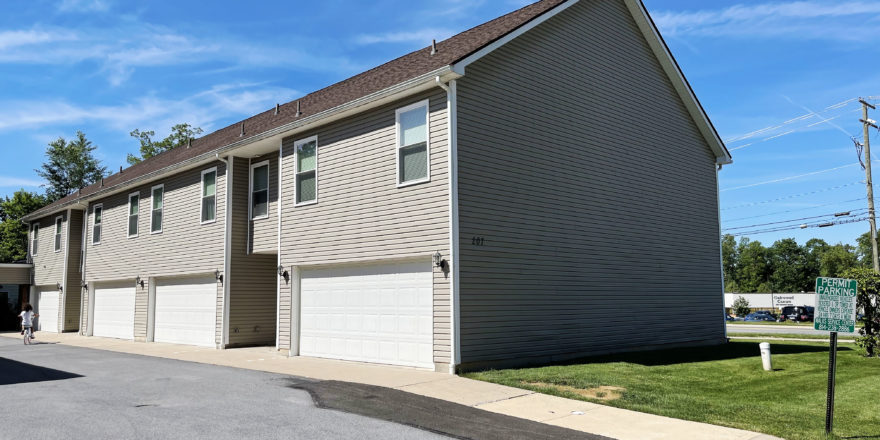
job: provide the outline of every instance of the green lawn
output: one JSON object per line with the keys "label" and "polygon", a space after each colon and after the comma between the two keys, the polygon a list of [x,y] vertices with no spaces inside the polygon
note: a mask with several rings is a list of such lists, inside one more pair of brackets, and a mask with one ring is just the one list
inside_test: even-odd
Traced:
{"label": "green lawn", "polygon": [[[727,334],[729,338],[744,337],[758,337],[777,338],[800,339],[811,339],[828,340],[830,336],[826,335],[804,334],[778,334],[756,333],[742,333],[738,332],[734,333],[732,332]],[[838,335],[838,341],[845,341],[843,340],[851,341],[855,340],[855,337],[850,335]]]}
{"label": "green lawn", "polygon": [[[733,342],[720,346],[656,351],[589,358],[574,363],[536,368],[497,370],[465,374],[466,377],[639,411],[761,432],[789,439],[823,439],[828,356],[827,344],[804,342],[772,343],[774,372],[762,371],[757,341],[751,342]],[[880,359],[862,358],[851,344],[839,346],[835,422],[835,433],[841,437],[856,438],[880,438]],[[575,391],[595,389],[601,386],[623,387],[622,398],[603,401],[583,396]],[[599,392],[598,396],[608,398],[607,393]]]}

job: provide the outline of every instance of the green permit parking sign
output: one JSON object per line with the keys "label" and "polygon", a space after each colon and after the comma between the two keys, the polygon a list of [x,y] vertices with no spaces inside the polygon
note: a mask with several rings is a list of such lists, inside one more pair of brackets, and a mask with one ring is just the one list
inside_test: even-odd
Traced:
{"label": "green permit parking sign", "polygon": [[855,332],[856,310],[857,282],[851,279],[820,277],[816,281],[816,301],[814,313],[814,330],[838,332]]}

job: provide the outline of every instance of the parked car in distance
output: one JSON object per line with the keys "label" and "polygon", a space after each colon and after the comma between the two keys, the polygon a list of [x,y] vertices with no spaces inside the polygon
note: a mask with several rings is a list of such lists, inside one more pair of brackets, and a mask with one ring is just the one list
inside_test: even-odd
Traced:
{"label": "parked car in distance", "polygon": [[814,307],[810,306],[786,306],[782,308],[782,312],[780,316],[793,321],[798,322],[813,321],[814,317]]}
{"label": "parked car in distance", "polygon": [[754,312],[749,314],[745,317],[745,321],[776,321],[776,318],[772,315],[766,312],[764,313]]}

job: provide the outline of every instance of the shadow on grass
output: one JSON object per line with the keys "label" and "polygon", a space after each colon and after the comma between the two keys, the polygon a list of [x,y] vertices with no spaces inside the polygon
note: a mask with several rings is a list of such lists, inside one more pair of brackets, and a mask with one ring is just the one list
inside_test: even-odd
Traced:
{"label": "shadow on grass", "polygon": [[[760,356],[758,342],[730,342],[725,344],[700,347],[692,347],[616,354],[576,359],[559,363],[555,363],[551,365],[568,365],[588,363],[604,363],[623,362],[637,364],[645,366],[658,366],[675,364],[704,362],[745,358]],[[773,343],[770,348],[773,355],[781,355],[805,353],[827,352],[829,348],[819,345],[812,345]],[[851,348],[838,346],[838,352],[852,351]]]}
{"label": "shadow on grass", "polygon": [[81,375],[20,362],[4,358],[0,358],[0,385],[8,385],[22,383],[62,380],[81,377]]}

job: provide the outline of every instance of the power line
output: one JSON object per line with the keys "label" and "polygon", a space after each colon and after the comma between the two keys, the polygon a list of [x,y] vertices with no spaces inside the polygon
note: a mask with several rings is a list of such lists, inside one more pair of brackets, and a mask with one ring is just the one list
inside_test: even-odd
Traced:
{"label": "power line", "polygon": [[838,189],[851,186],[862,183],[861,181],[857,181],[850,183],[844,184],[803,193],[785,196],[768,200],[737,205],[724,208],[721,210],[726,210],[747,207],[770,203],[800,197],[806,196]]}
{"label": "power line", "polygon": [[826,169],[815,171],[793,176],[765,181],[756,183],[729,188],[723,189],[720,191],[723,192],[730,191],[747,188],[768,184],[781,182],[785,181],[792,180],[799,178],[823,173],[857,165],[859,163],[852,163],[850,164],[844,165]]}
{"label": "power line", "polygon": [[[788,120],[778,125],[766,127],[762,129],[757,130],[725,140],[725,142],[731,143],[750,138],[756,135],[768,132],[785,126],[792,123],[808,119],[814,115],[814,112],[810,112]],[[851,102],[857,101],[859,98],[851,98],[826,107],[820,112],[824,112],[842,107]],[[875,97],[869,97],[870,100]]]}
{"label": "power line", "polygon": [[857,213],[861,214],[861,211],[866,211],[868,208],[863,208],[855,210],[820,215],[780,221],[734,227],[723,229],[725,231],[741,229],[778,224],[807,220],[832,216],[840,217],[841,216],[849,216],[854,215],[851,213]]}
{"label": "power line", "polygon": [[835,202],[807,207],[769,213],[752,216],[742,217],[726,220],[724,221],[731,222],[752,219],[775,215],[814,209],[817,208],[830,206],[837,205],[845,203],[850,203],[865,200],[862,198],[857,198],[855,199]]}
{"label": "power line", "polygon": [[789,230],[822,227],[828,227],[843,224],[854,223],[867,220],[869,217],[861,217],[857,218],[828,222],[821,222],[792,226],[788,226],[741,232],[728,235],[736,236],[751,235],[774,232],[779,232]]}

